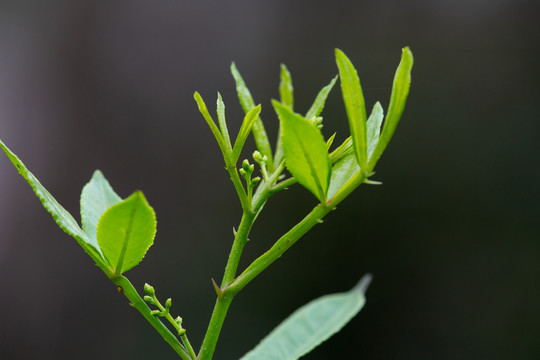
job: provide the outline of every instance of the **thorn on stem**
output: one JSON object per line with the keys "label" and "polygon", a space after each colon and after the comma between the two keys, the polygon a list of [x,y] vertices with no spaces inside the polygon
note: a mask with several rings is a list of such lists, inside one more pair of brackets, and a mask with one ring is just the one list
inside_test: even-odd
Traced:
{"label": "thorn on stem", "polygon": [[217,284],[213,278],[211,279],[214,287],[214,289],[219,299],[220,297],[220,300],[223,296],[223,292]]}

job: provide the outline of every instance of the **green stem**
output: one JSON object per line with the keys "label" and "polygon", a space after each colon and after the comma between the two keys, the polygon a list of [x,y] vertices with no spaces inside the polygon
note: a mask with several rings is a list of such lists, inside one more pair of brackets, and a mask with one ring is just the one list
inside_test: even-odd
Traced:
{"label": "green stem", "polygon": [[325,203],[317,206],[299,223],[283,236],[265,253],[251,263],[246,270],[233,281],[227,288],[232,294],[236,294],[263,271],[301,238],[308,231],[317,224],[332,210],[355,189],[365,181],[366,177],[365,173],[359,171],[338,191],[334,197],[330,199]]}
{"label": "green stem", "polygon": [[197,359],[200,360],[208,360],[212,359],[219,336],[229,307],[233,299],[234,295],[230,294],[226,289],[220,298],[218,297],[212,314],[210,322]]}
{"label": "green stem", "polygon": [[115,284],[120,287],[122,292],[130,301],[131,305],[137,309],[145,318],[158,332],[163,338],[183,360],[195,360],[196,358],[191,357],[179,341],[160,320],[151,314],[151,310],[137,292],[128,279],[122,276],[112,279]]}
{"label": "green stem", "polygon": [[224,288],[234,280],[243,249],[248,239],[248,236],[255,219],[255,215],[248,212],[244,212],[237,232],[230,252],[228,261],[225,270],[223,279],[221,284],[221,288]]}

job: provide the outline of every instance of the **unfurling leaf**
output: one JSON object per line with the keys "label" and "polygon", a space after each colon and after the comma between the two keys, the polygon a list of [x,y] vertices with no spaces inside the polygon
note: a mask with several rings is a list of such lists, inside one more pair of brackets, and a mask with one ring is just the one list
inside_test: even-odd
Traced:
{"label": "unfurling leaf", "polygon": [[234,144],[233,151],[233,164],[236,164],[241,153],[243,147],[251,130],[254,123],[261,111],[261,105],[258,105],[250,110],[245,116],[242,124]]}
{"label": "unfurling leaf", "polygon": [[312,105],[306,114],[306,119],[310,120],[315,117],[319,116],[323,109],[325,104],[326,99],[333,87],[337,79],[337,76],[332,79],[330,83],[321,89],[317,96]]}
{"label": "unfurling leaf", "polygon": [[288,107],[274,100],[272,103],[277,113],[281,123],[283,149],[287,168],[298,181],[301,184],[313,193],[321,202],[326,201],[326,194],[328,189],[331,171],[331,165],[324,139],[319,129],[312,123],[300,115],[295,113]]}
{"label": "unfurling leaf", "polygon": [[308,353],[340,330],[361,310],[365,303],[365,292],[371,279],[371,275],[366,275],[353,289],[347,292],[323,296],[303,306],[297,310],[279,325],[252,350],[242,357],[241,360],[295,360]]}
{"label": "unfurling leaf", "polygon": [[367,162],[367,147],[366,124],[366,115],[365,104],[359,78],[356,70],[345,54],[340,49],[335,50],[336,61],[339,71],[343,98],[349,122],[353,145],[358,162],[362,170],[366,172]]}
{"label": "unfurling leaf", "polygon": [[142,192],[137,191],[123,201],[112,206],[101,216],[97,228],[97,239],[100,247],[104,255],[115,270],[115,275],[118,276],[134,267],[142,260],[150,246],[152,245],[156,231],[156,219],[154,211],[147,202]]}
{"label": "unfurling leaf", "polygon": [[291,75],[287,68],[284,64],[281,64],[280,79],[279,91],[280,95],[280,100],[282,104],[291,108],[292,111],[294,104],[294,97],[293,92],[294,90]]}

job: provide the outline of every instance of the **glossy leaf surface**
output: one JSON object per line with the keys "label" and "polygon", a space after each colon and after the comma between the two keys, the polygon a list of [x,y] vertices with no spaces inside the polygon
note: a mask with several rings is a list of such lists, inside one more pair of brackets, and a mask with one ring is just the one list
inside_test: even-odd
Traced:
{"label": "glossy leaf surface", "polygon": [[305,305],[297,310],[278,326],[251,351],[241,358],[241,360],[295,360],[308,353],[341,329],[361,310],[365,303],[365,292],[371,276],[366,275],[356,287],[347,292],[323,296]]}
{"label": "glossy leaf surface", "polygon": [[300,115],[295,113],[289,108],[276,101],[272,101],[273,105],[277,113],[281,123],[282,135],[282,142],[286,164],[287,168],[298,181],[301,184],[313,193],[320,201],[325,201],[330,179],[331,165],[324,139],[319,129],[312,123]]}
{"label": "glossy leaf surface", "polygon": [[156,231],[156,219],[154,211],[147,202],[142,192],[137,191],[123,201],[112,206],[104,212],[99,221],[97,228],[97,239],[100,247],[104,255],[115,270],[116,276],[121,274],[137,265],[144,257],[147,251],[153,242]]}

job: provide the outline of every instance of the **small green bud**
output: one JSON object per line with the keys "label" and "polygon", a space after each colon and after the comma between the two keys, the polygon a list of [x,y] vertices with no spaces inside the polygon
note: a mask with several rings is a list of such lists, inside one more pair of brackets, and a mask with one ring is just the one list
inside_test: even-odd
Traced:
{"label": "small green bud", "polygon": [[255,162],[260,163],[262,161],[263,157],[261,153],[257,150],[255,151],[254,151],[253,155],[252,155]]}
{"label": "small green bud", "polygon": [[167,312],[168,312],[172,304],[172,299],[170,298],[169,297],[166,301],[165,305],[166,311]]}
{"label": "small green bud", "polygon": [[239,172],[241,176],[245,178],[246,177],[246,173],[244,169],[242,168],[238,170],[240,171]]}
{"label": "small green bud", "polygon": [[242,164],[242,167],[244,171],[248,174],[249,174],[253,173],[254,169],[254,165],[249,164],[249,161],[246,159],[245,159]]}
{"label": "small green bud", "polygon": [[179,326],[181,327],[183,319],[179,316],[175,319],[175,323]]}
{"label": "small green bud", "polygon": [[153,298],[154,297],[148,296],[150,295],[145,295],[143,299],[144,299],[144,301],[150,304],[155,304],[155,302]]}
{"label": "small green bud", "polygon": [[181,336],[185,335],[186,331],[186,330],[182,328],[182,329],[179,330],[178,335]]}
{"label": "small green bud", "polygon": [[144,290],[148,295],[152,296],[155,295],[155,291],[154,287],[153,287],[147,283],[146,282],[144,286]]}
{"label": "small green bud", "polygon": [[151,313],[151,315],[156,316],[161,316],[162,314],[160,310],[152,310]]}
{"label": "small green bud", "polygon": [[251,181],[251,185],[252,187],[256,186],[260,181],[261,179],[260,177],[256,177],[252,179]]}

